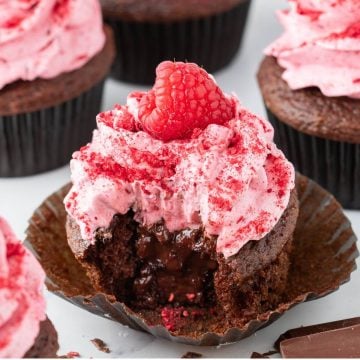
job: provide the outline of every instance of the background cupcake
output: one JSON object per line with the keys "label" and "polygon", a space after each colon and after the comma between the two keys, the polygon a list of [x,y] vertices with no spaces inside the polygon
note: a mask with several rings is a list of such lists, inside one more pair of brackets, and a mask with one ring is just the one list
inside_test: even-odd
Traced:
{"label": "background cupcake", "polygon": [[258,75],[258,79],[269,117],[275,128],[275,140],[299,171],[314,179],[334,194],[346,208],[360,208],[360,66],[360,1],[347,0],[341,1],[330,0],[318,2],[312,2],[301,0],[291,0],[289,9],[278,12],[279,18],[285,29],[285,33],[265,50],[267,56],[261,64]]}
{"label": "background cupcake", "polygon": [[0,332],[0,358],[12,357],[17,358],[25,357],[34,358],[54,358],[58,349],[57,334],[52,324],[47,318],[45,312],[46,305],[43,293],[43,287],[45,275],[40,265],[35,258],[16,238],[6,221],[0,217]]}
{"label": "background cupcake", "polygon": [[0,176],[20,176],[45,171],[65,164],[75,149],[90,138],[92,129],[95,125],[93,119],[100,109],[103,85],[103,81],[110,67],[113,56],[111,31],[103,28],[98,0],[74,1],[47,0],[31,1],[17,1],[9,0],[0,2]]}
{"label": "background cupcake", "polygon": [[251,0],[228,0],[224,1],[194,0],[179,1],[175,0],[101,0],[103,12],[105,19],[113,28],[116,40],[117,56],[112,69],[112,76],[118,79],[134,83],[153,84],[155,68],[161,61],[171,59],[182,61],[196,62],[212,73],[228,64],[234,56],[239,48]]}

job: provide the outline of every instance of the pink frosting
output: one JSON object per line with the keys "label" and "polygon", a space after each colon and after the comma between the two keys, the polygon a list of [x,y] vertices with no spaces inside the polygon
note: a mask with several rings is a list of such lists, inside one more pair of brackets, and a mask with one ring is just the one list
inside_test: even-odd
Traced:
{"label": "pink frosting", "polygon": [[82,66],[103,48],[105,37],[102,26],[102,18],[98,0],[0,0],[0,89],[6,85],[18,80],[33,80],[37,78],[52,78],[62,73],[71,71]]}
{"label": "pink frosting", "polygon": [[290,8],[278,12],[279,19],[285,29],[285,33],[265,50],[265,54],[277,57],[278,63],[286,69],[282,75],[292,90],[313,86],[318,87],[325,96],[347,96],[360,99],[360,0],[289,0]]}
{"label": "pink frosting", "polygon": [[287,206],[291,190],[294,186],[294,169],[273,142],[273,130],[269,123],[251,113],[241,106],[235,96],[231,97],[237,116],[223,125],[210,124],[203,130],[195,129],[190,139],[165,142],[153,138],[144,131],[135,131],[130,124],[137,123],[138,104],[143,93],[135,93],[128,97],[127,106],[116,106],[113,110],[100,114],[97,118],[98,129],[94,131],[92,142],[73,155],[71,166],[73,187],[65,199],[65,205],[68,212],[80,226],[82,237],[90,243],[94,243],[94,232],[98,227],[108,227],[114,213],[126,214],[131,208],[135,213],[135,219],[142,224],[151,225],[163,219],[170,231],[203,226],[208,235],[217,235],[217,250],[227,257],[237,253],[242,246],[250,240],[258,240],[271,231]]}
{"label": "pink frosting", "polygon": [[10,357],[21,358],[29,350],[38,334],[40,321],[45,320],[45,302],[42,291],[44,282],[45,275],[40,265],[34,257],[16,238],[6,221],[0,217],[0,358],[5,358]]}

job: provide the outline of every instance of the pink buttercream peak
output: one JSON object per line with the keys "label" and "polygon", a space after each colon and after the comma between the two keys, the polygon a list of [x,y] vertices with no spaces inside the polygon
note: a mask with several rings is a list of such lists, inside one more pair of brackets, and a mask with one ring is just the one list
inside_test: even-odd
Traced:
{"label": "pink buttercream peak", "polygon": [[[73,154],[71,165],[73,187],[65,199],[65,206],[70,216],[74,218],[80,227],[83,238],[89,243],[94,243],[94,232],[100,227],[108,227],[112,218],[116,213],[125,214],[131,209],[135,212],[135,220],[145,225],[151,225],[163,219],[169,231],[203,227],[208,235],[217,235],[217,250],[227,257],[237,253],[242,246],[251,240],[259,240],[273,229],[287,206],[291,190],[294,186],[294,169],[273,142],[273,130],[269,123],[246,110],[235,96],[224,95],[227,104],[232,104],[232,118],[222,123],[211,123],[202,128],[193,128],[184,139],[158,139],[141,129],[142,123],[139,117],[139,107],[147,93],[138,93],[129,94],[127,104],[101,114],[97,118],[97,128],[94,132],[92,142]],[[168,118],[162,121],[167,124]]]}
{"label": "pink buttercream peak", "polygon": [[265,50],[266,55],[275,56],[281,66],[285,69],[283,76],[290,88],[295,89],[317,86],[325,96],[347,96],[360,99],[360,0],[289,0],[290,8],[278,12],[279,19],[285,30],[283,35]]}
{"label": "pink buttercream peak", "polygon": [[0,0],[0,89],[9,84],[18,80],[33,80],[37,78],[49,79],[81,67],[100,51],[105,41],[102,25],[101,9],[98,0],[5,0]]}
{"label": "pink buttercream peak", "polygon": [[6,221],[0,217],[0,358],[6,358],[10,357],[21,358],[33,344],[38,334],[40,321],[45,320],[45,301],[42,293],[45,275],[40,265],[34,257],[16,238]]}

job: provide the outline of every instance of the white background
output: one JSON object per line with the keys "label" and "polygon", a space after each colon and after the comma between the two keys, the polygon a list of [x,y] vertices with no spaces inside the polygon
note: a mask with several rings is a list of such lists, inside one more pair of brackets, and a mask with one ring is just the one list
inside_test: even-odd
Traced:
{"label": "white background", "polygon": [[[249,357],[252,351],[264,352],[270,349],[275,339],[283,332],[294,327],[356,316],[360,316],[360,274],[358,270],[353,274],[351,282],[343,286],[337,292],[322,299],[300,305],[287,313],[275,323],[239,343],[218,348],[198,348],[169,342],[165,340],[156,339],[149,335],[131,330],[111,321],[95,316],[68,303],[49,293],[46,294],[48,305],[48,314],[58,331],[61,355],[71,351],[77,351],[84,357],[179,357],[187,351],[197,351],[209,357]],[[242,48],[238,55],[227,68],[215,74],[217,82],[227,92],[235,91],[245,106],[258,114],[265,115],[255,76],[262,54],[262,49],[281,33],[281,29],[274,15],[274,10],[286,6],[285,0],[253,0]],[[46,197],[69,181],[69,173],[68,166],[55,171],[32,177],[12,179],[0,179],[0,213],[8,219],[19,237],[23,239],[28,220],[34,210]],[[109,109],[116,103],[124,103],[129,92],[140,88],[130,85],[126,85],[109,80],[106,85],[103,109]],[[111,354],[108,355],[98,351],[89,340],[97,337],[105,341],[111,349]],[[346,211],[352,222],[355,232],[360,233],[360,212]]]}

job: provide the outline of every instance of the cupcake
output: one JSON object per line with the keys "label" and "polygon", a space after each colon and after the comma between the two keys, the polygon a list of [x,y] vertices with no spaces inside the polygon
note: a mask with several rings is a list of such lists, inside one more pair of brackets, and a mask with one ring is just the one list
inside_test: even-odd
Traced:
{"label": "cupcake", "polygon": [[269,123],[253,114],[241,106],[237,98],[223,93],[210,75],[196,64],[166,61],[157,66],[155,86],[147,92],[136,92],[129,95],[126,104],[100,114],[97,118],[98,129],[94,131],[92,142],[75,152],[71,161],[72,187],[64,201],[67,212],[67,235],[70,248],[90,279],[95,290],[111,299],[125,304],[134,312],[145,318],[148,324],[165,326],[172,334],[194,336],[205,329],[220,333],[232,327],[244,325],[251,319],[276,307],[284,295],[294,232],[299,210],[297,194],[294,185],[294,168],[273,143],[273,130]]}
{"label": "cupcake", "polygon": [[112,62],[114,50],[111,29],[103,27],[100,7],[97,0],[78,1],[61,0],[16,1],[8,0],[0,2],[0,162],[0,176],[20,176],[34,174],[55,168],[67,163],[73,151],[91,138],[91,133],[96,124],[91,120],[99,112],[104,80]]}
{"label": "cupcake", "polygon": [[11,357],[18,358],[54,358],[58,349],[57,334],[52,324],[45,314],[45,300],[42,292],[45,275],[40,265],[33,255],[18,241],[6,221],[0,217],[0,332],[0,358],[7,358]]}
{"label": "cupcake", "polygon": [[101,0],[102,7],[105,20],[112,28],[115,35],[117,54],[112,70],[112,76],[117,79],[129,82],[145,84],[153,84],[156,66],[163,60],[172,59],[179,61],[196,62],[211,72],[218,70],[226,66],[234,57],[240,46],[249,7],[251,0],[227,0],[223,1],[195,0]]}
{"label": "cupcake", "polygon": [[360,209],[360,160],[360,70],[359,66],[360,56],[360,2],[351,0],[328,0],[319,2],[299,0],[291,0],[289,9],[278,11],[279,18],[286,32],[265,50],[266,56],[261,65],[258,74],[258,80],[269,118],[275,128],[275,141],[300,172],[312,178],[334,194],[345,207]]}

